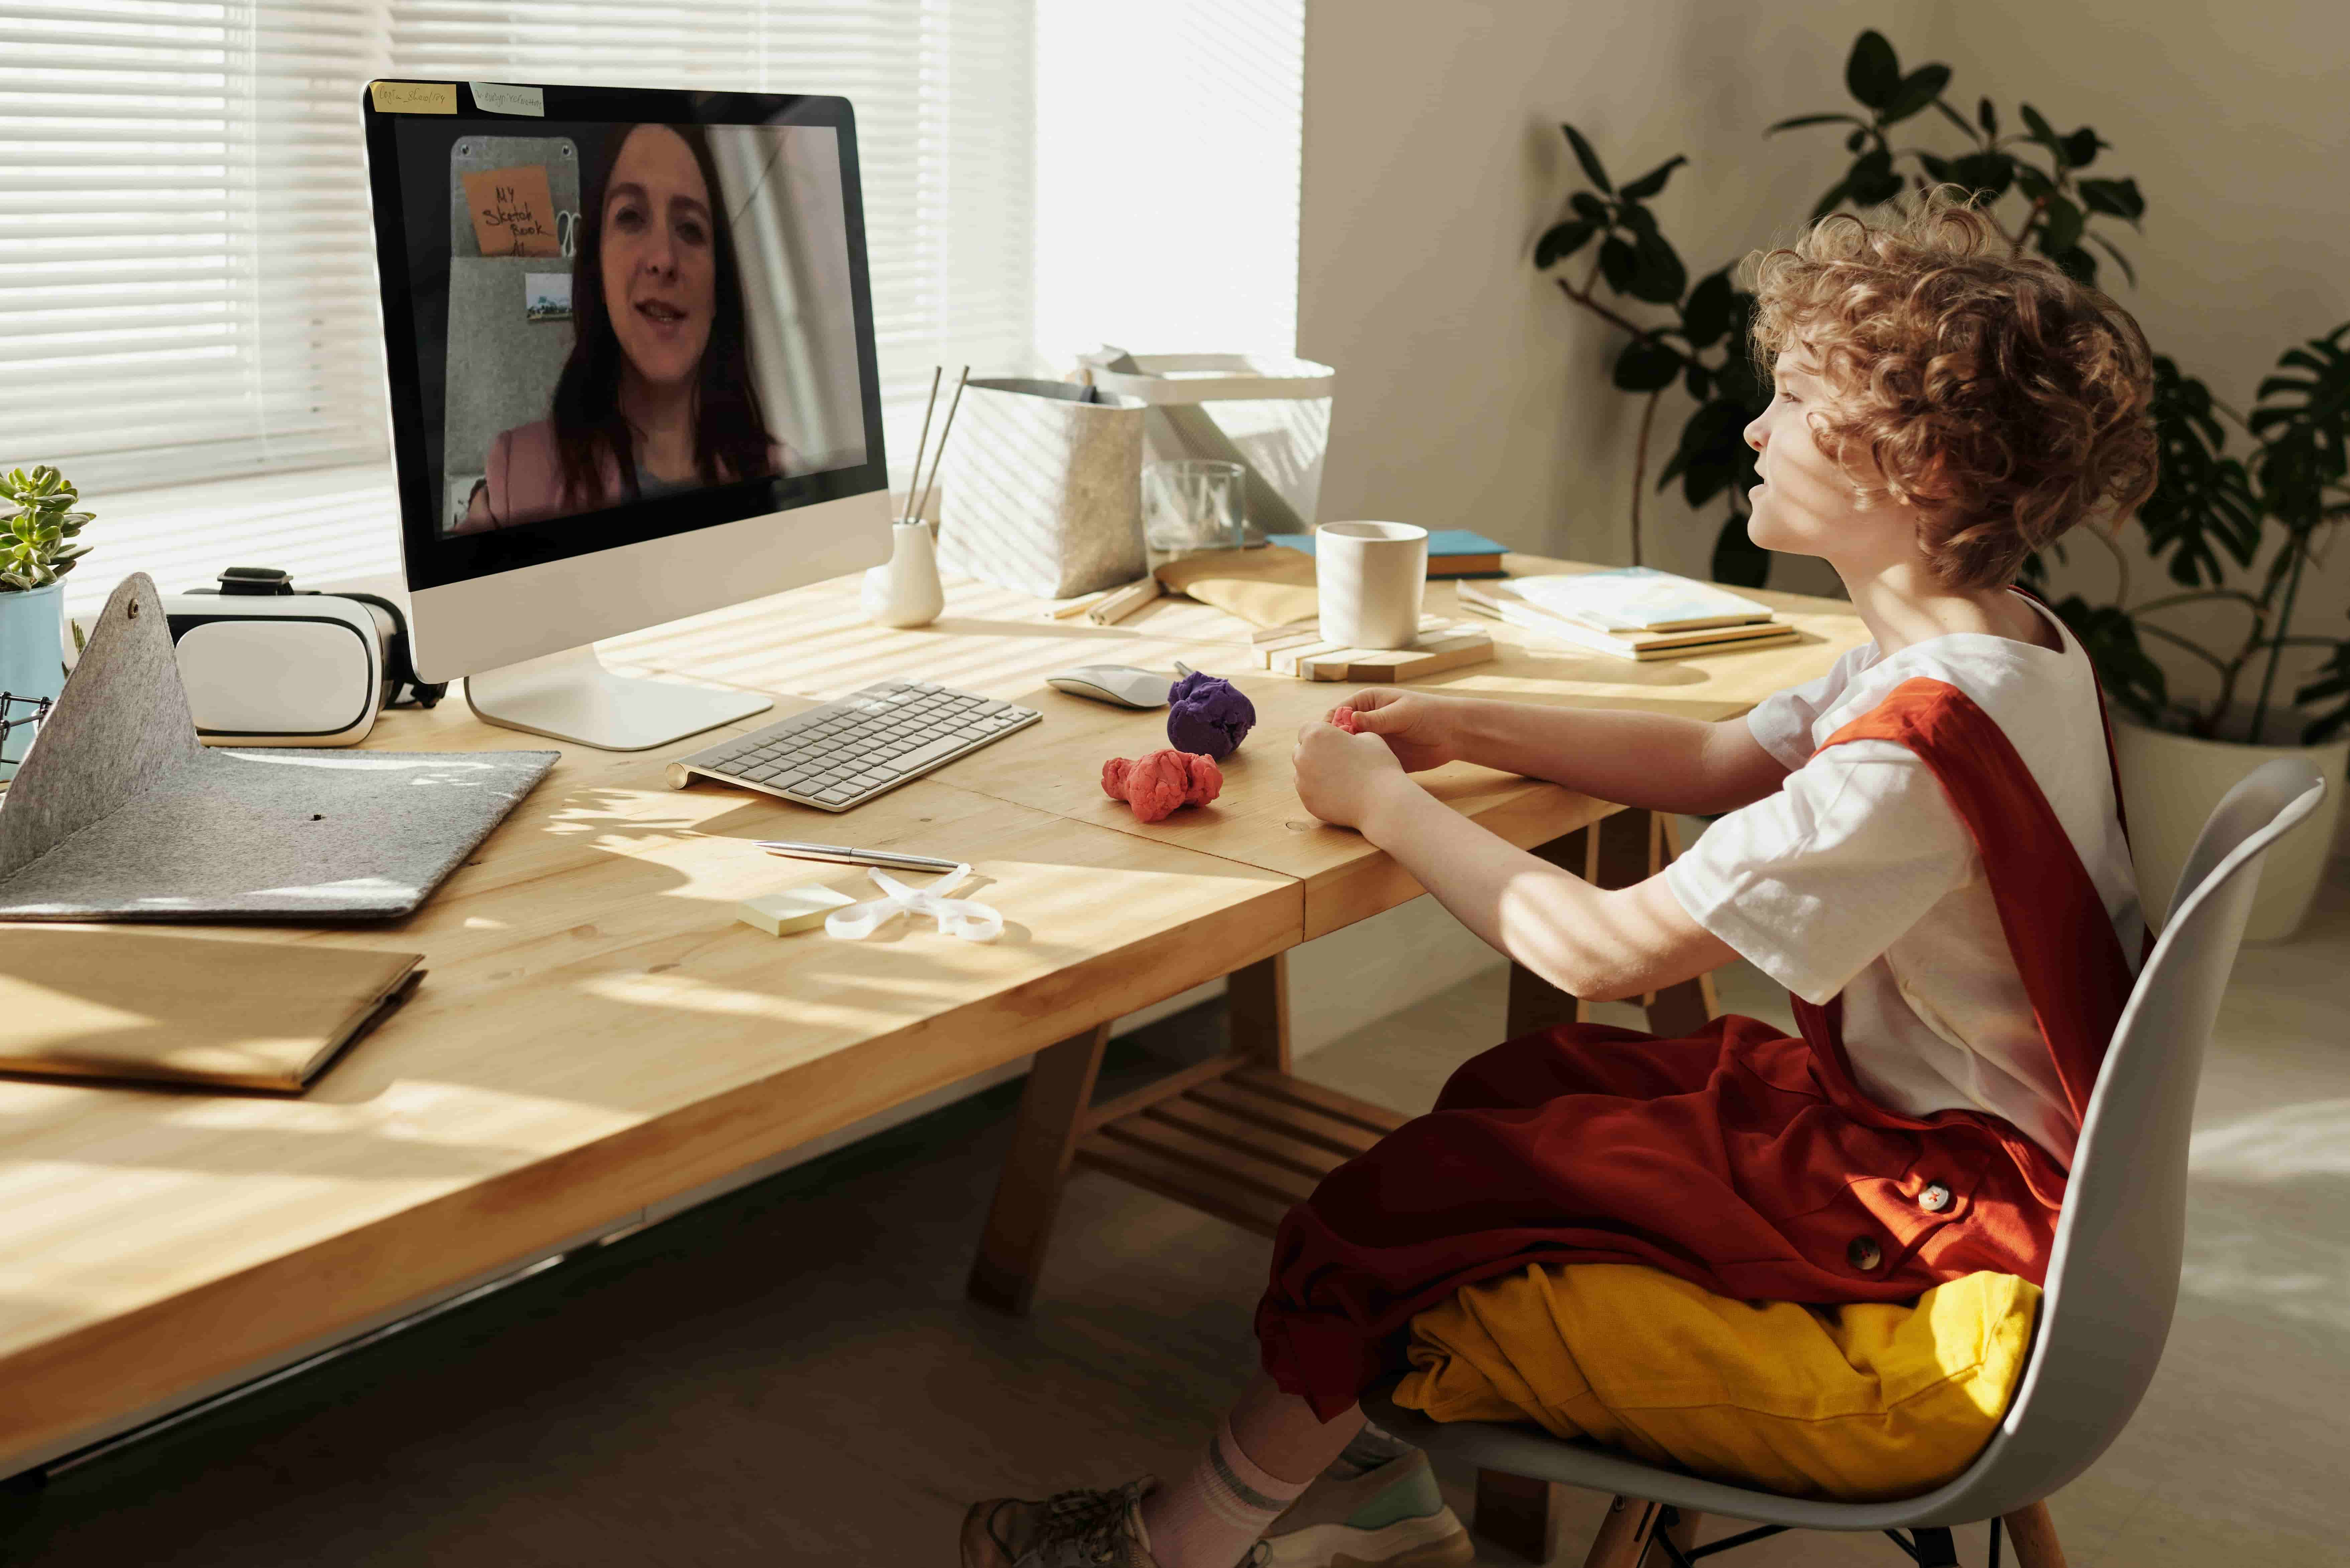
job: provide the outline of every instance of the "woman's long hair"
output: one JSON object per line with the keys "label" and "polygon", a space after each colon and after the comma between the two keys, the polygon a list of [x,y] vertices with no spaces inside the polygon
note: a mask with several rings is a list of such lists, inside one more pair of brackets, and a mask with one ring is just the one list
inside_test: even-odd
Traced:
{"label": "woman's long hair", "polygon": [[[600,242],[604,201],[611,172],[626,140],[639,125],[616,125],[607,139],[601,170],[586,202],[573,275],[575,343],[554,389],[550,414],[567,511],[588,510],[613,504],[603,494],[607,457],[615,462],[628,500],[639,499],[634,436],[617,402],[624,354],[607,308],[601,277]],[[670,126],[690,147],[708,190],[714,257],[714,309],[709,337],[697,368],[696,476],[706,485],[765,476],[774,472],[773,442],[749,369],[743,294],[723,193],[701,126]]]}

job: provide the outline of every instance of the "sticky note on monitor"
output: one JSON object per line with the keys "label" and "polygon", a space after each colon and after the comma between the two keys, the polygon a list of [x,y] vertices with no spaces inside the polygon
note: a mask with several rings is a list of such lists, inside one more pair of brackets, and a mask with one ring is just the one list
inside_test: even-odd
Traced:
{"label": "sticky note on monitor", "polygon": [[736,919],[777,937],[821,926],[829,913],[857,902],[851,898],[824,886],[811,886],[793,888],[745,900],[736,906]]}
{"label": "sticky note on monitor", "polygon": [[528,164],[461,174],[481,254],[485,256],[556,256],[560,254],[554,202],[545,164]]}
{"label": "sticky note on monitor", "polygon": [[371,101],[378,112],[452,114],[458,112],[454,83],[379,81],[369,83]]}

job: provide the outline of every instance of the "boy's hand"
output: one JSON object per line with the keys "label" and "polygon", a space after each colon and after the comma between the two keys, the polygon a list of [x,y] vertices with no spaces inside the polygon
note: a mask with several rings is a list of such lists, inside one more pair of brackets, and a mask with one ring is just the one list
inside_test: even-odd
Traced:
{"label": "boy's hand", "polygon": [[1461,758],[1458,735],[1461,700],[1421,693],[1374,688],[1354,693],[1346,705],[1355,710],[1357,732],[1382,737],[1405,772],[1426,771]]}
{"label": "boy's hand", "polygon": [[1316,720],[1302,727],[1293,756],[1299,795],[1307,811],[1323,821],[1343,826],[1362,827],[1382,791],[1406,784],[1402,767],[1384,742],[1368,734],[1351,735],[1331,723]]}

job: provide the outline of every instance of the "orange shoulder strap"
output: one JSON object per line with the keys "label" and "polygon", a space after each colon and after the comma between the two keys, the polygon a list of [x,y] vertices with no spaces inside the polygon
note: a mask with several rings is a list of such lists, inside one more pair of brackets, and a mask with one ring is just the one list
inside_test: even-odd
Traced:
{"label": "orange shoulder strap", "polygon": [[1833,733],[1821,749],[1861,739],[1889,741],[1911,752],[1932,772],[1981,857],[2005,937],[2074,1117],[2084,1115],[2105,1054],[2130,992],[2133,976],[2103,902],[2079,856],[2031,772],[2000,726],[1962,691],[1947,682],[1918,678],[1901,682],[1881,703]]}

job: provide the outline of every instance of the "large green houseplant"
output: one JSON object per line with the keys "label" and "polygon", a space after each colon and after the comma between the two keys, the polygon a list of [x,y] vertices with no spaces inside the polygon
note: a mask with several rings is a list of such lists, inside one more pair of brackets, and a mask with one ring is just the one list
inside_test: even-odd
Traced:
{"label": "large green houseplant", "polygon": [[[1654,482],[1659,492],[1679,481],[1692,509],[1721,499],[1728,513],[1718,527],[1710,574],[1720,581],[1762,587],[1769,558],[1746,537],[1746,493],[1758,480],[1742,431],[1768,405],[1767,378],[1753,362],[1748,337],[1753,298],[1735,284],[1735,259],[1690,282],[1688,269],[1648,205],[1687,158],[1677,154],[1632,181],[1615,185],[1589,140],[1571,124],[1561,128],[1592,188],[1572,193],[1567,214],[1540,236],[1534,259],[1539,270],[1565,269],[1554,279],[1565,296],[1627,335],[1611,365],[1614,385],[1645,399],[1635,461],[1632,536],[1634,565],[1643,556],[1641,508],[1656,415],[1677,385],[1691,400],[1674,448]],[[1846,61],[1846,82],[1860,109],[1800,115],[1771,125],[1766,134],[1811,126],[1842,125],[1852,161],[1811,211],[1813,220],[1845,205],[1870,208],[1944,182],[1980,193],[1984,209],[2018,253],[2035,249],[2075,276],[2094,282],[2099,265],[2092,244],[2130,272],[2101,218],[2137,223],[2145,208],[2134,179],[2087,178],[2081,173],[2108,144],[2086,126],[2062,136],[2029,104],[2019,110],[2022,130],[2003,133],[1996,107],[1984,97],[1970,121],[1942,97],[1952,72],[1939,63],[1903,72],[1892,46],[1875,31],[1864,31]],[[1968,145],[1948,155],[1895,140],[1929,109],[1959,129]],[[1596,240],[1589,263],[1564,266]]]}
{"label": "large green houseplant", "polygon": [[[77,538],[93,514],[78,510],[78,493],[55,467],[14,470],[0,479],[0,694],[10,699],[0,716],[13,720],[26,717],[26,708],[60,694],[64,681],[62,596],[58,582],[91,547]],[[32,725],[21,725],[0,732],[0,783],[11,777],[32,737]]]}
{"label": "large green houseplant", "polygon": [[[2055,607],[2089,649],[2112,701],[2137,726],[2123,741],[2138,763],[2130,790],[2148,890],[2165,895],[2194,831],[2219,794],[2275,745],[2318,751],[2340,794],[2350,721],[2350,637],[2308,629],[2313,606],[2302,590],[2350,507],[2350,323],[2286,351],[2246,412],[2233,410],[2168,357],[2157,356],[2154,413],[2162,449],[2159,486],[2133,521],[2137,540],[2174,579],[2175,589],[2134,598],[2125,551],[2094,530],[2085,535],[2112,548],[2112,597],[2065,596]],[[1766,405],[1765,378],[1752,361],[1745,331],[1753,306],[1725,265],[1695,282],[1646,205],[1686,159],[1678,155],[1618,187],[1583,133],[1561,127],[1590,184],[1538,242],[1534,259],[1568,297],[1626,335],[1611,364],[1614,385],[1645,400],[1634,466],[1633,560],[1642,554],[1640,512],[1657,412],[1677,387],[1690,399],[1673,453],[1658,472],[1659,491],[1679,481],[1691,507],[1724,501],[1711,566],[1716,579],[1761,587],[1769,561],[1746,537],[1746,493],[1757,478],[1742,431]],[[1850,160],[1809,214],[1882,205],[1946,182],[1971,192],[2017,254],[2035,252],[2082,280],[2097,282],[2101,252],[2134,285],[2135,269],[2112,237],[2116,224],[2137,226],[2147,208],[2135,180],[2085,173],[2111,145],[2086,126],[2062,134],[2031,104],[2004,119],[1988,97],[1968,117],[1947,99],[1951,69],[1937,62],[1904,71],[1889,41],[1869,30],[1856,40],[1844,75],[1856,109],[1793,116],[1766,132],[1836,127]],[[2221,603],[2243,612],[2242,637],[2209,648],[2179,628],[2177,611]],[[2277,902],[2305,907],[2321,846],[2300,861],[2312,877],[2296,896],[2292,877],[2272,869],[2251,934],[2280,934]],[[2180,649],[2213,671],[2210,694],[2179,692],[2147,650],[2149,641]],[[2315,655],[2303,679],[2278,685],[2296,650]],[[2165,789],[2178,798],[2145,810],[2135,797]],[[2045,564],[2033,560],[2026,579],[2045,584]],[[2222,748],[2217,757],[2185,754],[2196,745]],[[2148,738],[2177,736],[2177,755]],[[1596,241],[1590,262],[1566,265]]]}

